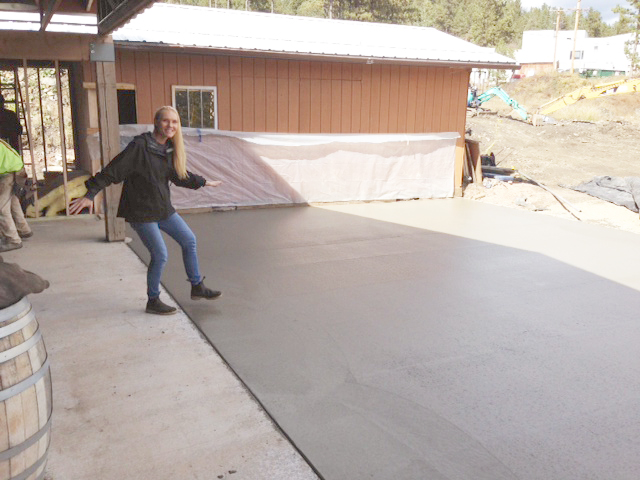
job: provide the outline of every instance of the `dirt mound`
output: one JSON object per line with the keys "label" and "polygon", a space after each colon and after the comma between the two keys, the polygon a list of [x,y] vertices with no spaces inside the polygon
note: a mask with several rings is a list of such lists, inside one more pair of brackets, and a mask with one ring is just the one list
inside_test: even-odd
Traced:
{"label": "dirt mound", "polygon": [[[509,183],[485,180],[484,184],[471,184],[465,189],[464,196],[470,199],[558,216],[640,233],[640,221],[637,213],[567,188],[591,180],[596,176],[640,177],[640,149],[638,137],[640,122],[621,119],[592,122],[574,122],[564,121],[556,125],[537,127],[501,114],[474,114],[470,112],[467,121],[467,127],[472,133],[466,137],[479,141],[482,154],[494,152],[498,166],[515,168],[538,181],[579,209],[565,208],[550,194],[541,188],[529,183]],[[634,97],[640,98],[639,94],[619,96],[615,99]]]}
{"label": "dirt mound", "polygon": [[[602,85],[625,79],[625,77],[613,77],[585,79],[576,75],[551,73],[522,79],[501,86],[505,91],[531,114],[535,113],[536,109],[550,101],[586,86]],[[598,122],[610,122],[621,121],[640,124],[640,93],[629,94],[581,100],[551,114],[556,120],[568,122],[575,121]],[[511,108],[499,98],[494,98],[482,105],[484,109],[504,115],[510,115]]]}

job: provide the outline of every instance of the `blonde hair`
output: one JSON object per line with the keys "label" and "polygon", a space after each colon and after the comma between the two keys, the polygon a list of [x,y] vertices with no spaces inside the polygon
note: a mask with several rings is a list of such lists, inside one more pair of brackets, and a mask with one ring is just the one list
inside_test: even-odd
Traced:
{"label": "blonde hair", "polygon": [[186,159],[186,154],[181,126],[180,117],[176,109],[171,106],[163,106],[157,110],[154,116],[154,131],[159,132],[159,125],[163,113],[167,111],[172,112],[175,114],[178,120],[178,126],[175,134],[171,140],[174,149],[173,156],[173,162],[174,168],[181,179],[187,178]]}

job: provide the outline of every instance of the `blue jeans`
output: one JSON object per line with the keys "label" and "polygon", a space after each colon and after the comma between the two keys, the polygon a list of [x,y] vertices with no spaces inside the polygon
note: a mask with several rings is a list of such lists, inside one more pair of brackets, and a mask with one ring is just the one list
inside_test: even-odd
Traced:
{"label": "blue jeans", "polygon": [[193,286],[202,281],[199,271],[196,237],[184,220],[176,212],[166,219],[158,222],[131,223],[132,228],[136,231],[151,256],[147,274],[147,295],[152,299],[160,296],[160,282],[161,276],[168,259],[168,251],[161,232],[162,230],[179,243],[182,249],[183,260],[188,279]]}

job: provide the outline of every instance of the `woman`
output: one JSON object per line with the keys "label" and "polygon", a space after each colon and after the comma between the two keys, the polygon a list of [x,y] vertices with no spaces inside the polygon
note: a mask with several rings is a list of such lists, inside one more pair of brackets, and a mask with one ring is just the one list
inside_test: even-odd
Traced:
{"label": "woman", "polygon": [[167,315],[175,313],[177,309],[160,301],[160,279],[167,260],[167,248],[160,231],[165,232],[180,244],[186,273],[191,284],[191,299],[213,299],[220,296],[221,292],[207,288],[199,272],[195,235],[181,217],[177,214],[170,201],[169,181],[179,186],[194,189],[219,186],[222,182],[208,180],[186,170],[186,156],[178,112],[173,107],[164,106],[157,111],[154,118],[154,130],[135,137],[123,151],[118,155],[101,171],[86,182],[88,192],[85,196],[71,201],[69,210],[71,214],[76,214],[91,205],[96,194],[108,185],[124,182],[117,216],[124,218],[137,233],[151,255],[147,276],[147,287],[148,301],[146,307],[146,313]]}

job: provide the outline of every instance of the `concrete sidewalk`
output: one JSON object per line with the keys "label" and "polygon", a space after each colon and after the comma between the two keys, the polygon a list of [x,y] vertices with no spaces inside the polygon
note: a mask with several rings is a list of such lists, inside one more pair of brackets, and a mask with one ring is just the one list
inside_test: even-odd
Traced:
{"label": "concrete sidewalk", "polygon": [[35,235],[26,242],[23,249],[3,254],[4,261],[18,264],[50,281],[51,287],[43,293],[28,297],[34,307],[51,361],[54,403],[52,434],[46,478],[54,480],[187,479],[311,479],[318,478],[302,457],[274,425],[259,405],[183,312],[167,317],[144,314],[146,268],[125,243],[104,242],[104,223],[92,217],[70,219],[31,221]]}

